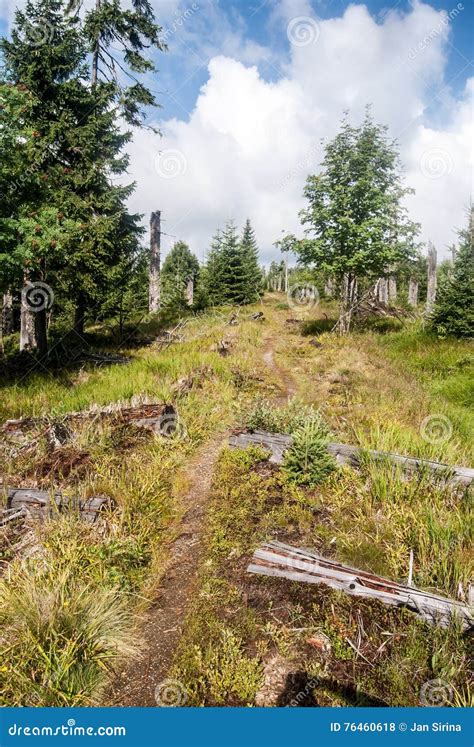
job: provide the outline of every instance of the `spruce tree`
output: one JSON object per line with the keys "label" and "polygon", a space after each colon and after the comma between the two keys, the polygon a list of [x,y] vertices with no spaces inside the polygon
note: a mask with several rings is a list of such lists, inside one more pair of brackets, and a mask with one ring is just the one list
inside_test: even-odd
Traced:
{"label": "spruce tree", "polygon": [[460,239],[459,247],[451,274],[445,276],[439,286],[435,308],[431,320],[431,327],[441,336],[451,336],[466,338],[474,338],[474,296],[473,292],[474,284],[474,206],[471,206],[468,227],[459,233]]}
{"label": "spruce tree", "polygon": [[163,302],[166,307],[183,308],[187,306],[186,292],[187,284],[191,278],[194,282],[194,289],[197,290],[197,282],[199,277],[200,269],[199,262],[186,243],[178,240],[174,245],[164,261],[161,274],[162,290]]}
{"label": "spruce tree", "polygon": [[219,228],[212,239],[210,248],[207,254],[203,277],[203,281],[205,286],[207,301],[211,306],[216,306],[224,303],[225,297],[222,270],[223,266],[222,261],[222,233]]}
{"label": "spruce tree", "polygon": [[[166,46],[160,39],[161,26],[155,21],[152,5],[148,0],[131,0],[130,4],[122,0],[96,0],[94,7],[84,12],[84,31],[92,58],[91,67],[91,79],[93,87],[100,81],[106,81],[114,87],[115,100],[120,106],[124,118],[130,125],[143,126],[143,108],[156,105],[155,97],[150,89],[135,76],[142,74],[155,72],[156,68],[149,56],[149,49],[165,50]],[[79,16],[84,6],[84,0],[68,0],[68,11]]]}
{"label": "spruce tree", "polygon": [[262,287],[263,282],[262,275],[259,265],[259,253],[254,231],[249,220],[248,218],[243,230],[240,246],[243,256],[246,278],[245,303],[253,303],[258,300]]}
{"label": "spruce tree", "polygon": [[233,304],[243,304],[247,303],[248,285],[248,278],[246,262],[247,258],[239,241],[236,228],[233,221],[228,221],[222,235],[222,245],[220,258],[221,268],[221,276],[222,288],[225,302]]}
{"label": "spruce tree", "polygon": [[[136,252],[140,233],[139,216],[128,214],[126,201],[134,186],[119,186],[111,182],[111,176],[124,173],[129,160],[120,153],[131,135],[119,131],[114,85],[104,82],[90,88],[86,46],[78,17],[65,15],[62,0],[29,0],[25,12],[18,12],[11,42],[3,39],[2,46],[8,83],[18,88],[25,86],[34,102],[25,116],[25,128],[32,130],[30,151],[24,165],[33,175],[33,186],[27,199],[17,205],[15,218],[26,253],[25,267],[31,280],[42,280],[76,299],[80,313],[76,323],[77,331],[82,332],[85,305],[97,312],[111,282],[113,269],[127,254]],[[40,28],[45,24],[55,32],[49,43],[36,47],[29,44],[28,33],[32,26]]]}

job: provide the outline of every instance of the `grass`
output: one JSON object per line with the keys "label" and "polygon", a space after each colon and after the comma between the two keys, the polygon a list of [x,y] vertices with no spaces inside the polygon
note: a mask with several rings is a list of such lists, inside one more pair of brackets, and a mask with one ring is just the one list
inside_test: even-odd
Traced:
{"label": "grass", "polygon": [[[325,554],[341,558],[346,527],[353,522],[356,496],[350,494],[341,513],[345,510],[344,523],[329,500],[331,485],[316,491],[302,490],[289,483],[283,472],[268,467],[263,450],[253,449],[224,451],[217,467],[209,511],[209,529],[200,575],[200,593],[189,612],[172,674],[186,688],[190,705],[252,705],[265,682],[264,673],[275,659],[285,660],[289,672],[305,672],[315,683],[312,696],[318,705],[370,705],[377,701],[390,705],[419,705],[421,689],[425,682],[437,678],[445,679],[454,690],[465,693],[469,662],[469,642],[454,625],[447,630],[423,623],[412,613],[387,607],[380,603],[350,597],[323,587],[295,584],[284,580],[249,576],[245,570],[252,551],[265,539],[275,538],[301,546],[315,547]],[[328,650],[323,651],[307,643],[322,636],[329,642]],[[378,549],[381,538],[373,535],[368,525],[365,529],[374,549]],[[370,554],[361,565],[371,568],[375,556]],[[234,690],[229,689],[227,671],[233,671]],[[348,487],[348,476],[343,477],[340,494]],[[361,528],[358,522],[352,536],[360,539]],[[234,669],[233,654],[229,653],[229,639],[238,664]],[[357,644],[359,655],[350,644]]]}
{"label": "grass", "polygon": [[132,364],[56,376],[41,371],[17,383],[11,381],[2,387],[0,419],[31,415],[55,415],[116,402],[174,401],[177,382],[192,374],[195,382],[190,392],[175,399],[184,428],[182,438],[165,440],[132,427],[98,419],[82,422],[67,445],[53,452],[40,428],[30,436],[36,440],[34,449],[20,449],[5,440],[0,447],[0,482],[12,486],[36,485],[78,496],[101,495],[109,497],[116,508],[93,527],[79,523],[73,515],[65,515],[43,525],[36,525],[26,534],[31,552],[26,576],[23,571],[24,557],[14,542],[2,537],[2,564],[6,573],[1,581],[2,607],[2,634],[8,653],[2,666],[6,684],[5,703],[19,705],[85,705],[95,703],[117,661],[131,652],[130,642],[139,609],[151,598],[163,572],[168,545],[180,516],[181,471],[194,451],[204,441],[229,426],[242,402],[249,398],[259,376],[250,354],[259,344],[255,323],[242,321],[234,335],[232,356],[224,359],[212,349],[222,336],[224,317],[212,313],[188,324],[186,341],[159,353],[147,348],[134,351]]}
{"label": "grass", "polygon": [[[470,700],[469,641],[454,623],[448,630],[423,623],[411,613],[318,588],[272,579],[248,577],[244,570],[255,547],[267,538],[318,549],[324,555],[405,582],[408,575],[410,549],[414,554],[414,584],[456,598],[460,588],[465,591],[474,572],[472,546],[473,509],[471,496],[435,482],[426,473],[408,481],[392,466],[365,460],[360,471],[342,467],[311,488],[293,485],[283,470],[277,471],[265,463],[263,451],[225,452],[218,466],[211,505],[209,535],[201,572],[201,595],[190,612],[174,670],[198,705],[212,705],[206,686],[206,656],[202,642],[211,640],[218,651],[222,644],[212,631],[226,628],[239,640],[242,654],[256,658],[253,666],[269,667],[276,656],[283,657],[291,672],[304,672],[317,683],[311,695],[319,705],[369,705],[377,702],[397,706],[419,705],[423,684],[437,678],[447,682],[453,705],[467,704]],[[329,421],[335,440],[448,462],[470,464],[472,415],[464,405],[464,374],[469,365],[469,345],[444,341],[435,343],[420,330],[363,330],[342,338],[327,334],[327,319],[307,323],[300,338],[286,330],[279,307],[268,303],[265,313],[268,322],[267,335],[277,339],[276,364],[292,374],[297,396],[282,408],[260,398],[241,417],[249,428],[292,433],[316,411]],[[449,418],[452,428],[448,438],[432,443],[425,438],[421,425],[424,419],[437,412]],[[319,635],[328,638],[331,648],[326,654],[308,645],[308,640]],[[319,333],[322,349],[308,345],[305,335]],[[446,395],[453,387],[460,390],[454,399]],[[228,702],[224,691],[218,694],[219,702]],[[359,655],[348,642],[359,643]],[[435,368],[436,354],[444,366]]]}
{"label": "grass", "polygon": [[[66,446],[53,452],[40,428],[31,434],[37,442],[31,451],[5,441],[0,446],[0,479],[8,485],[37,485],[79,496],[108,495],[115,508],[92,527],[67,514],[28,530],[24,547],[2,535],[1,627],[7,653],[1,665],[5,705],[86,705],[98,702],[119,659],[131,654],[141,611],[155,596],[182,511],[185,464],[199,446],[234,424],[297,435],[308,422],[328,423],[333,440],[453,463],[472,463],[473,419],[470,409],[472,349],[469,343],[435,340],[416,327],[377,330],[369,327],[342,338],[330,334],[324,307],[317,310],[321,319],[306,320],[301,336],[285,322],[289,311],[276,295],[265,302],[265,323],[256,324],[241,317],[237,327],[223,327],[229,311],[212,312],[188,323],[185,341],[159,353],[150,348],[129,349],[130,365],[52,373],[41,372],[2,385],[0,420],[27,415],[56,415],[117,402],[174,401],[184,427],[183,438],[166,440],[114,422],[84,421]],[[455,706],[470,701],[467,642],[455,625],[447,631],[420,623],[414,615],[320,588],[248,576],[245,570],[254,548],[265,539],[279,539],[402,581],[407,579],[410,550],[414,552],[414,584],[454,596],[472,580],[472,501],[469,495],[452,491],[424,475],[408,481],[386,464],[364,461],[361,471],[340,468],[302,485],[268,463],[263,450],[223,451],[214,478],[197,592],[188,615],[172,675],[184,683],[190,705],[252,705],[265,682],[265,669],[277,654],[293,672],[305,672],[318,683],[311,695],[320,705],[369,704],[377,699],[392,705],[418,705],[423,682],[443,678],[452,686]],[[281,394],[282,372],[297,394],[285,406],[277,407],[274,399]],[[275,368],[261,366],[262,351],[273,339]],[[450,423],[445,432],[427,427],[425,420],[440,415]],[[232,354],[222,358],[214,348],[223,336],[230,338]],[[325,653],[307,642],[321,634],[330,641]],[[187,393],[180,393],[179,381],[192,375],[195,383]],[[310,346],[307,335],[316,334],[322,347]],[[359,655],[348,642],[360,641]]]}

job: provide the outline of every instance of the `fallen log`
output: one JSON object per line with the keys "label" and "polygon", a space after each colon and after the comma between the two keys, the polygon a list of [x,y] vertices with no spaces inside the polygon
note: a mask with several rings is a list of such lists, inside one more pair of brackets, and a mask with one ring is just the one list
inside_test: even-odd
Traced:
{"label": "fallen log", "polygon": [[25,418],[7,421],[1,426],[0,431],[11,435],[22,434],[38,427],[53,427],[55,423],[72,424],[97,419],[115,419],[125,423],[133,423],[139,427],[143,427],[168,436],[170,432],[170,423],[173,418],[177,420],[177,414],[173,405],[158,403],[151,404],[144,404],[132,407],[118,407],[114,405],[97,409],[70,413],[54,418],[43,417],[31,418]]}
{"label": "fallen log", "polygon": [[[399,466],[403,472],[410,474],[429,472],[434,472],[445,482],[470,486],[474,479],[474,469],[462,466],[453,466],[433,461],[399,455],[394,453],[365,449],[359,447],[330,442],[327,446],[328,450],[335,458],[338,463],[358,468],[366,458],[383,463],[388,462]],[[283,460],[285,451],[291,446],[292,440],[289,435],[268,433],[263,431],[256,431],[251,433],[243,433],[232,436],[229,440],[229,446],[236,448],[246,448],[250,446],[261,446],[271,452],[270,462],[281,464]]]}
{"label": "fallen log", "polygon": [[292,581],[316,584],[323,584],[351,595],[378,600],[386,604],[409,609],[431,624],[436,624],[446,627],[455,619],[459,621],[464,632],[471,630],[474,625],[474,610],[463,603],[409,586],[405,586],[385,578],[338,563],[313,552],[274,541],[266,543],[256,550],[247,569],[248,573],[285,578]]}
{"label": "fallen log", "polygon": [[33,489],[4,489],[3,491],[7,498],[6,506],[4,510],[0,512],[0,523],[4,524],[11,520],[11,515],[21,511],[25,516],[29,515],[37,519],[45,519],[52,518],[59,513],[76,512],[85,522],[94,523],[97,519],[100,513],[111,507],[111,502],[109,498],[101,497],[91,497],[86,499],[70,498],[60,493],[52,493],[48,491]]}
{"label": "fallen log", "polygon": [[168,348],[172,344],[176,342],[182,342],[183,340],[182,332],[188,323],[188,319],[182,319],[173,329],[164,331],[164,333],[155,339],[155,345],[160,352],[162,352]]}
{"label": "fallen log", "polygon": [[130,363],[132,359],[116,354],[103,353],[88,351],[80,351],[71,361],[75,363],[82,363],[86,364],[89,363],[99,367],[110,365],[126,365]]}
{"label": "fallen log", "polygon": [[228,442],[230,447],[243,449],[251,447],[261,447],[270,452],[269,462],[277,464],[282,464],[284,453],[291,445],[293,439],[289,436],[284,434],[275,434],[262,431],[255,431],[237,434],[230,437]]}

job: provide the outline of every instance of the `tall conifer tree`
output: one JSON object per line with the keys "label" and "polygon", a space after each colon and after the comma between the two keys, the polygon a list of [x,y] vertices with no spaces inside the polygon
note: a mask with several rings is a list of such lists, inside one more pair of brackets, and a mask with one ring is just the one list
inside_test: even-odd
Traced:
{"label": "tall conifer tree", "polygon": [[473,292],[474,284],[474,206],[471,207],[467,228],[460,232],[460,243],[456,255],[452,272],[444,277],[439,287],[436,305],[432,317],[431,324],[438,334],[469,338],[474,337],[474,296]]}

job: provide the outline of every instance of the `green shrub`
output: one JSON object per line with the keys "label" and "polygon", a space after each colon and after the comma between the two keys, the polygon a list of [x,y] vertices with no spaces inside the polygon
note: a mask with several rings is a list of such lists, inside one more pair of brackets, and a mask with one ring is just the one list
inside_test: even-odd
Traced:
{"label": "green shrub", "polygon": [[299,485],[314,487],[324,481],[336,468],[336,462],[327,450],[327,430],[318,419],[311,419],[294,432],[292,445],[285,455],[282,469],[289,481]]}

